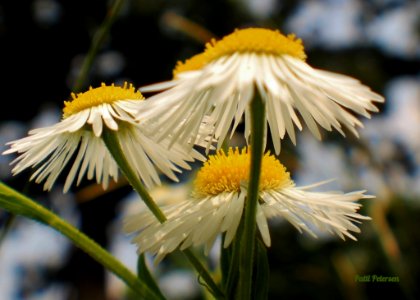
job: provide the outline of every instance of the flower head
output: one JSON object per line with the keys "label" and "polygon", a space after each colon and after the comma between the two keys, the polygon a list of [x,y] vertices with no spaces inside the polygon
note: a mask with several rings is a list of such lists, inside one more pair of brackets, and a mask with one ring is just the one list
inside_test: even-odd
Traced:
{"label": "flower head", "polygon": [[285,36],[278,31],[274,31],[260,28],[247,28],[249,29],[237,30],[231,34],[226,36],[220,41],[213,39],[207,44],[204,52],[186,60],[185,63],[179,62],[174,70],[174,77],[177,77],[178,74],[187,71],[198,70],[202,68],[206,65],[219,58],[228,55],[232,55],[236,53],[254,53],[264,55],[270,54],[275,56],[288,55],[295,57],[302,60],[307,59],[301,39],[296,39],[295,35],[292,34]]}
{"label": "flower head", "polygon": [[106,86],[103,82],[101,87],[95,88],[90,87],[90,88],[87,92],[75,94],[76,93],[71,93],[72,100],[68,101],[64,101],[63,118],[66,118],[72,115],[91,108],[99,106],[103,104],[109,104],[111,105],[118,101],[127,99],[132,100],[144,100],[143,95],[138,91],[136,91],[132,84],[128,85],[126,81],[123,87],[116,86],[113,84],[110,86]]}
{"label": "flower head", "polygon": [[134,116],[144,98],[140,92],[135,90],[132,84],[125,83],[122,87],[113,85],[109,86],[103,84],[97,88],[90,88],[87,92],[76,94],[72,93],[72,101],[64,101],[63,117],[60,122],[48,127],[31,130],[28,136],[19,140],[9,142],[10,148],[2,154],[18,153],[19,155],[12,163],[16,164],[11,172],[17,174],[30,167],[35,167],[36,171],[30,177],[38,183],[45,180],[44,189],[50,190],[55,181],[71,159],[75,159],[68,174],[64,187],[64,191],[68,190],[76,177],[78,185],[86,172],[88,180],[96,176],[96,181],[106,188],[110,177],[117,181],[118,175],[117,163],[112,158],[101,137],[104,130],[118,131],[120,143],[130,163],[148,187],[160,182],[155,166],[170,178],[177,180],[174,171],[180,171],[176,165],[186,168],[190,168],[186,162],[200,157],[195,151],[189,155],[177,144],[171,151],[167,150],[168,141],[163,140],[161,145],[150,139],[151,132],[149,128],[135,121]]}
{"label": "flower head", "polygon": [[219,147],[226,136],[231,126],[233,132],[245,114],[245,138],[249,137],[250,110],[248,106],[255,92],[259,93],[266,105],[266,116],[276,153],[280,152],[280,140],[284,138],[286,132],[295,144],[294,126],[302,130],[301,121],[296,112],[298,112],[316,137],[321,138],[318,125],[329,131],[335,129],[344,135],[343,126],[357,135],[356,126],[362,126],[361,122],[349,112],[349,110],[370,118],[369,110],[375,112],[379,110],[371,102],[384,102],[383,97],[373,92],[357,80],[350,77],[312,68],[305,61],[306,56],[302,42],[293,35],[286,36],[277,31],[259,28],[249,28],[236,31],[218,41],[213,40],[207,44],[205,51],[175,66],[173,80],[141,88],[142,92],[155,91],[164,91],[149,98],[145,109],[138,116],[157,118],[161,131],[157,138],[165,138],[169,135],[181,142],[190,140],[196,136],[204,116],[208,116],[207,125],[213,127],[212,136],[219,140]]}
{"label": "flower head", "polygon": [[[189,200],[162,208],[169,220],[160,225],[148,211],[126,218],[125,227],[125,232],[140,232],[133,240],[138,245],[140,253],[148,251],[157,254],[157,261],[178,247],[182,249],[192,246],[205,245],[208,251],[219,233],[226,233],[224,247],[228,246],[234,238],[241,219],[247,192],[247,181],[249,177],[250,151],[245,148],[241,151],[230,149],[227,154],[221,150],[215,155],[211,156],[197,174],[194,184],[194,190]],[[284,217],[301,232],[305,231],[316,237],[315,231],[321,231],[333,233],[344,239],[346,237],[356,239],[349,231],[360,232],[359,228],[353,224],[369,218],[356,213],[361,205],[354,201],[371,197],[360,191],[345,194],[336,192],[327,192],[321,193],[308,191],[309,187],[296,187],[285,167],[272,155],[267,153],[263,156],[259,192],[259,200],[257,208],[257,226],[265,244],[269,247],[271,242],[268,227],[267,219],[274,217]]]}
{"label": "flower head", "polygon": [[[238,192],[239,193],[241,189],[241,185],[247,186],[247,182],[249,178],[250,152],[248,149],[244,148],[240,151],[236,149],[229,148],[227,155],[224,151],[218,151],[217,155],[211,155],[207,161],[197,174],[194,184],[194,197],[216,196],[222,193]],[[280,188],[291,184],[290,175],[282,164],[273,156],[266,152],[262,159],[262,169],[259,189],[262,191],[276,188]]]}

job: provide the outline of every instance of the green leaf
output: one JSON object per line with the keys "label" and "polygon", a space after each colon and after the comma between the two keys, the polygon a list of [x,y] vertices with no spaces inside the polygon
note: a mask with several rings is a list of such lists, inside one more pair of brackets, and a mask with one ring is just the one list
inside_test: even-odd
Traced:
{"label": "green leaf", "polygon": [[232,244],[228,246],[230,247],[224,248],[223,244],[224,244],[225,239],[225,234],[223,234],[222,239],[221,246],[220,250],[221,250],[220,264],[221,268],[222,282],[222,286],[226,291],[226,288],[229,276],[229,271],[231,263],[232,257]]}
{"label": "green leaf", "polygon": [[255,245],[256,247],[255,257],[254,272],[254,277],[252,291],[252,299],[268,299],[269,281],[269,271],[270,273],[267,255],[267,250],[262,240],[258,238]]}
{"label": "green leaf", "polygon": [[143,281],[148,287],[158,295],[159,295],[163,298],[165,298],[161,292],[154,278],[150,272],[147,266],[145,259],[145,255],[143,253],[139,256],[137,266],[137,271],[139,279]]}

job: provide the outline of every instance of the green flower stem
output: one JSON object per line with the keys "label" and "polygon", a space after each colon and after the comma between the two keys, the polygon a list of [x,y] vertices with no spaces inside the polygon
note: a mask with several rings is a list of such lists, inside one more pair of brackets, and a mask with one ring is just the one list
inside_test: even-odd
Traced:
{"label": "green flower stem", "polygon": [[[151,211],[159,221],[161,223],[167,220],[166,216],[164,214],[153,200],[136,174],[125,157],[120,145],[117,133],[109,129],[105,129],[102,137],[108,149],[127,179]],[[219,298],[223,298],[223,294],[206,269],[201,263],[199,259],[188,249],[182,251],[207,285],[215,296]]]}
{"label": "green flower stem", "polygon": [[186,249],[182,251],[189,261],[193,266],[199,275],[204,281],[208,288],[216,299],[225,299],[224,293],[221,291],[207,270],[201,263],[197,257],[195,255],[190,249]]}
{"label": "green flower stem", "polygon": [[124,0],[115,0],[109,10],[105,19],[93,36],[92,42],[87,54],[84,60],[81,68],[80,73],[73,87],[74,92],[77,92],[84,88],[88,74],[91,68],[94,59],[97,53],[102,45],[104,41],[122,6]]}
{"label": "green flower stem", "polygon": [[123,173],[126,177],[129,182],[136,191],[139,194],[146,205],[157,219],[162,223],[167,220],[165,216],[158,206],[154,201],[141,182],[138,177],[135,171],[131,167],[124,154],[119,142],[118,136],[116,132],[108,129],[105,129],[102,135],[102,137],[108,149],[120,168]]}
{"label": "green flower stem", "polygon": [[22,215],[26,217],[34,219],[51,227],[58,231],[68,238],[78,247],[87,253],[93,258],[121,279],[130,287],[143,299],[165,299],[152,292],[146,284],[141,281],[129,270],[113,256],[94,241],[81,232],[76,228],[52,212],[4,184],[0,181],[0,207],[4,208],[12,213]]}
{"label": "green flower stem", "polygon": [[239,286],[237,299],[246,300],[251,299],[252,293],[251,289],[252,285],[252,276],[255,245],[256,221],[256,217],[259,189],[259,184],[263,152],[265,129],[264,131],[265,121],[265,106],[257,91],[256,94],[250,105],[251,107],[251,157],[250,176],[246,201],[245,206],[244,231],[242,237],[239,258],[240,262],[239,267]]}

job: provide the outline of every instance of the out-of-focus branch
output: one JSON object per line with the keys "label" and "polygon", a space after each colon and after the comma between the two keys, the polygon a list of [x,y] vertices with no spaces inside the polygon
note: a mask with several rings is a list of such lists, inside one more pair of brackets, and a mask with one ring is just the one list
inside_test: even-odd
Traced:
{"label": "out-of-focus branch", "polygon": [[209,41],[213,38],[215,38],[214,34],[202,26],[188,19],[173,12],[169,11],[162,14],[162,21],[164,25],[172,29],[179,31],[197,41],[203,44],[207,43]]}
{"label": "out-of-focus branch", "polygon": [[93,36],[92,42],[88,52],[84,60],[81,68],[80,73],[73,86],[73,91],[78,92],[85,87],[87,78],[92,66],[94,59],[96,55],[103,43],[108,34],[110,29],[116,18],[123,4],[124,0],[115,0],[113,4],[110,8],[105,19]]}

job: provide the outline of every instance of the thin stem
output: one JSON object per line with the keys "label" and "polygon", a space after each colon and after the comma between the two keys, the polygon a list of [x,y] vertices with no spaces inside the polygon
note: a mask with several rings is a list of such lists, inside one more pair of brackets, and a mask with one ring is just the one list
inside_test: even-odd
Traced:
{"label": "thin stem", "polygon": [[216,299],[225,299],[224,294],[213,280],[211,276],[201,263],[199,260],[190,249],[186,249],[182,251],[189,261],[193,266],[198,273],[201,278],[203,279],[206,284],[208,288]]}
{"label": "thin stem", "polygon": [[85,85],[86,81],[94,59],[96,55],[103,43],[122,6],[124,0],[115,0],[113,4],[109,10],[105,19],[93,36],[91,45],[81,67],[80,73],[75,82],[72,89],[76,92],[80,91]]}
{"label": "thin stem", "polygon": [[261,98],[257,92],[251,103],[251,157],[250,176],[245,207],[244,231],[242,237],[242,243],[239,255],[240,262],[239,269],[239,286],[237,299],[246,300],[251,298],[252,276],[255,245],[256,221],[256,217],[258,198],[258,193],[264,143],[263,145],[265,120],[265,107]]}
{"label": "thin stem", "polygon": [[124,154],[119,142],[118,135],[113,130],[105,129],[103,133],[102,137],[108,149],[120,168],[123,173],[126,177],[129,182],[135,190],[140,196],[146,205],[157,219],[162,223],[167,219],[163,213],[147,191],[142,183],[138,178],[137,174],[131,167]]}
{"label": "thin stem", "polygon": [[152,292],[147,285],[140,280],[118,260],[94,241],[57,215],[23,195],[4,184],[0,182],[0,206],[13,213],[37,220],[55,229],[71,240],[75,245],[84,251],[110,271],[119,277],[141,297],[145,299],[165,299]]}
{"label": "thin stem", "polygon": [[[163,213],[147,191],[135,172],[131,167],[125,156],[120,144],[117,133],[111,130],[105,129],[102,137],[108,149],[129,182],[140,196],[147,206],[158,220],[161,223],[165,222],[167,219]],[[190,250],[188,249],[182,251],[196,270],[206,283],[214,295],[220,298],[223,298],[223,294],[206,269]]]}

